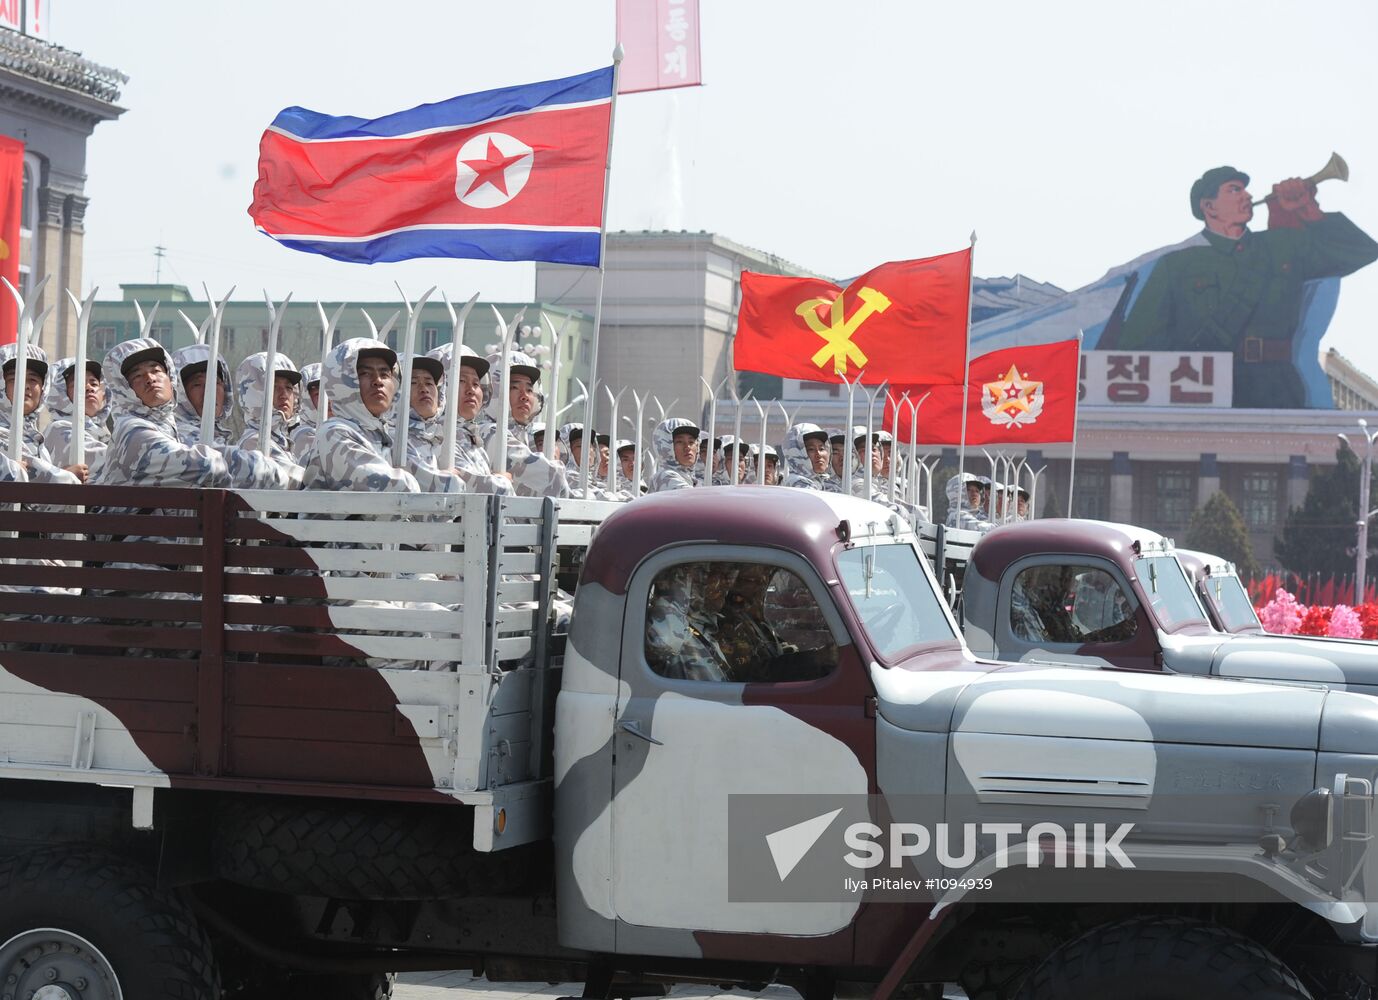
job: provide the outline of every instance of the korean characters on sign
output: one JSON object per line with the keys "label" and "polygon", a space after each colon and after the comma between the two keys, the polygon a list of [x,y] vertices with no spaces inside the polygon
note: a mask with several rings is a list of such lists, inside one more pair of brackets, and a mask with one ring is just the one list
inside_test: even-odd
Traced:
{"label": "korean characters on sign", "polygon": [[1198,406],[1226,408],[1232,406],[1233,358],[1229,352],[1125,351],[1093,351],[1082,352],[1078,400],[1084,405]]}
{"label": "korean characters on sign", "polygon": [[625,49],[618,90],[622,94],[699,85],[701,76],[698,0],[617,0],[617,37]]}

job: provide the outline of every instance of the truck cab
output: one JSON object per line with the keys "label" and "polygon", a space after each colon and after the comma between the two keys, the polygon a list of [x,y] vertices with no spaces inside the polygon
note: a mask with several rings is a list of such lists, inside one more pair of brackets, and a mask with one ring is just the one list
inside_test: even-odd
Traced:
{"label": "truck cab", "polygon": [[1233,634],[1261,634],[1265,631],[1233,563],[1212,554],[1188,549],[1176,548],[1176,555],[1194,586],[1203,607],[1217,631]]}
{"label": "truck cab", "polygon": [[[1216,604],[1214,582],[1207,598],[1185,568],[1196,561],[1192,555],[1182,559],[1171,539],[1132,525],[1072,519],[1052,519],[1006,525],[993,530],[973,546],[963,579],[961,603],[965,636],[973,649],[983,654],[1017,660],[1096,664],[1107,667],[1302,684],[1322,684],[1378,695],[1378,658],[1372,645],[1358,641],[1269,635],[1253,628],[1258,619],[1236,607],[1247,599],[1236,576],[1227,575],[1219,561],[1205,563],[1220,569],[1220,604]],[[1211,608],[1227,622],[1237,627],[1222,631],[1212,619]]]}

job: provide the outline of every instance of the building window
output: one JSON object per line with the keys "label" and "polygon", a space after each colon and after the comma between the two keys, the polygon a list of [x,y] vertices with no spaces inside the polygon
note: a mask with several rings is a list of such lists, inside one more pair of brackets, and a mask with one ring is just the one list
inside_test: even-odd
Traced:
{"label": "building window", "polygon": [[1195,508],[1195,487],[1194,476],[1189,471],[1178,469],[1164,469],[1154,473],[1155,486],[1153,498],[1153,521],[1159,528],[1182,528],[1187,525]]}
{"label": "building window", "polygon": [[575,358],[576,345],[578,342],[578,337],[567,337],[568,351],[568,360],[572,362]]}
{"label": "building window", "polygon": [[590,361],[590,342],[581,340],[579,346],[579,361],[587,365]]}
{"label": "building window", "polygon": [[36,186],[34,182],[34,173],[30,164],[26,162],[23,166],[22,175],[21,214],[20,229],[27,234],[33,231],[33,221],[36,210],[33,203],[36,193]]}
{"label": "building window", "polygon": [[115,327],[106,325],[92,328],[89,333],[87,352],[88,358],[101,358],[113,348],[119,339],[118,334]]}
{"label": "building window", "polygon": [[433,350],[439,345],[440,329],[438,326],[423,326],[421,333],[420,343],[417,353],[424,354]]}
{"label": "building window", "polygon": [[1242,514],[1249,531],[1269,531],[1275,529],[1277,523],[1278,503],[1280,490],[1279,475],[1276,471],[1259,470],[1244,473],[1241,484]]}
{"label": "building window", "polygon": [[1073,505],[1072,517],[1097,520],[1107,520],[1109,515],[1109,476],[1104,468],[1087,468],[1083,466],[1077,469]]}

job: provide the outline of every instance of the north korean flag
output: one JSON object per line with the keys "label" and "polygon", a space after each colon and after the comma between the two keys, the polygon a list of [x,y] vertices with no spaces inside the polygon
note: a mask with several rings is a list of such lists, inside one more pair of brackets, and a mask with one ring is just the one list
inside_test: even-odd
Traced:
{"label": "north korean flag", "polygon": [[372,120],[328,116],[294,106],[281,111],[261,138],[258,178],[249,212],[259,231],[288,247],[347,261],[369,263],[426,257],[532,260],[598,266],[614,72],[611,67],[577,76],[456,97]]}

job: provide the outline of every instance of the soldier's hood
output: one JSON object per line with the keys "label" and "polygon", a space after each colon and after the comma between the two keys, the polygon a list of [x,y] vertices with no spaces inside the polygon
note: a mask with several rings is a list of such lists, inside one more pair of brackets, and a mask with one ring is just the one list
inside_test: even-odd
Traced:
{"label": "soldier's hood", "polygon": [[[45,390],[44,405],[48,412],[56,418],[63,417],[70,418],[73,412],[73,405],[67,394],[66,373],[75,367],[75,358],[69,357],[59,360],[50,370]],[[110,396],[108,390],[102,408],[98,413],[88,419],[103,424],[110,416],[111,404]],[[88,364],[100,364],[93,359],[88,359]]]}
{"label": "soldier's hood", "polygon": [[[489,374],[492,387],[502,383],[504,371],[506,367],[532,369],[539,373],[539,367],[533,358],[520,351],[514,350],[510,352],[505,360],[500,353],[490,354],[487,359],[490,365]],[[489,416],[495,421],[499,420],[501,415],[501,401],[491,388],[484,393],[487,399],[486,409]],[[538,401],[530,420],[534,420],[543,411],[545,396],[538,380],[535,384]]]}
{"label": "soldier's hood", "polygon": [[396,405],[381,417],[370,414],[361,397],[357,369],[360,353],[371,349],[395,354],[384,342],[366,338],[353,338],[343,341],[330,351],[323,365],[321,382],[330,402],[332,419],[342,418],[371,431],[388,433],[388,414],[394,412]]}
{"label": "soldier's hood", "polygon": [[812,423],[797,423],[790,426],[786,433],[783,445],[785,466],[786,473],[817,480],[821,475],[814,472],[805,448],[805,436],[827,435],[820,426]]}
{"label": "soldier's hood", "polygon": [[[44,402],[49,397],[53,375],[53,366],[49,365],[46,353],[34,343],[28,343],[25,350],[26,365],[36,362],[41,363],[45,369],[43,385],[39,405],[34,412],[24,417],[26,432],[36,431],[38,415],[44,408]],[[6,430],[10,429],[13,401],[5,390],[3,379],[0,379],[0,427]],[[0,346],[0,369],[16,359],[18,353],[16,341]]]}
{"label": "soldier's hood", "polygon": [[688,419],[670,417],[657,424],[652,433],[652,449],[660,466],[664,468],[682,468],[675,459],[673,447],[673,438],[676,431],[682,428],[686,428],[698,433],[698,427]]}
{"label": "soldier's hood", "polygon": [[321,364],[314,362],[303,366],[300,371],[302,377],[299,387],[299,405],[298,412],[301,424],[308,427],[313,428],[317,426],[318,409],[310,401],[309,386],[320,381],[321,375]]}
{"label": "soldier's hood", "polygon": [[[268,381],[265,377],[267,352],[258,352],[244,359],[237,368],[235,375],[236,391],[241,407],[246,430],[257,429],[261,421],[265,387]],[[289,357],[281,353],[276,353],[273,374],[290,373],[299,377],[292,390],[296,399],[294,414],[301,414],[301,396],[300,373],[295,364]]]}
{"label": "soldier's hood", "polygon": [[[183,381],[183,372],[187,367],[198,364],[205,366],[209,364],[210,348],[208,344],[192,344],[176,350],[171,356],[176,369],[175,381],[178,388],[177,414],[185,420],[196,423],[201,419],[186,397]],[[217,354],[217,378],[225,389],[225,399],[216,416],[216,424],[227,426],[233,411],[236,393],[227,362],[222,354]]]}
{"label": "soldier's hood", "polygon": [[566,467],[577,472],[579,467],[574,460],[571,442],[571,434],[575,429],[579,429],[582,449],[583,426],[582,422],[567,422],[559,427],[557,434],[561,447],[561,454]]}
{"label": "soldier's hood", "polygon": [[[139,338],[117,344],[108,352],[103,362],[103,378],[116,420],[126,415],[146,418],[167,427],[170,434],[175,424],[175,412],[182,394],[171,356],[161,344],[151,339]],[[139,399],[122,373],[122,366],[129,357],[146,351],[161,355],[160,359],[170,377],[172,400],[155,408],[146,407]]]}

